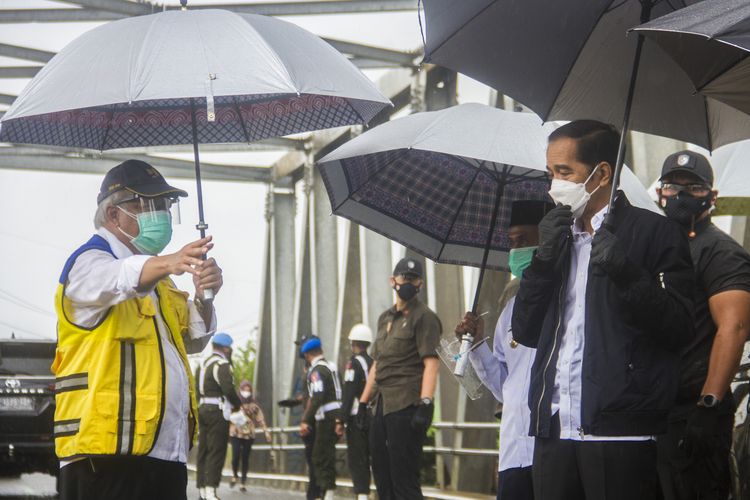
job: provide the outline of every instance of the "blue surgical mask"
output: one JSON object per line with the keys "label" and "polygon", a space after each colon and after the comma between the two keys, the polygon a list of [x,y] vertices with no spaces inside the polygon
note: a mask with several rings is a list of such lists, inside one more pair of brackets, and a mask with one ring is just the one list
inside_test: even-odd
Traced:
{"label": "blue surgical mask", "polygon": [[511,249],[509,253],[509,266],[512,274],[517,277],[521,277],[524,270],[531,264],[534,253],[537,248],[537,246]]}
{"label": "blue surgical mask", "polygon": [[139,232],[135,238],[131,236],[120,229],[122,233],[129,237],[134,247],[144,254],[151,255],[158,255],[167,246],[171,239],[172,233],[172,224],[170,212],[163,210],[133,214],[118,206],[124,212],[138,222]]}

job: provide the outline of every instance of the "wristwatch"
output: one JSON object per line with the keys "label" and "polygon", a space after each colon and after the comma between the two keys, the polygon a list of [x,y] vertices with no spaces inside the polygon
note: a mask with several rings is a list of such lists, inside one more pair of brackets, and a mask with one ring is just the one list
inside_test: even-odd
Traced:
{"label": "wristwatch", "polygon": [[714,408],[718,406],[721,401],[712,394],[705,394],[700,396],[697,405],[707,408]]}
{"label": "wristwatch", "polygon": [[421,399],[421,404],[425,405],[429,405],[433,403],[433,399],[431,398],[426,397]]}

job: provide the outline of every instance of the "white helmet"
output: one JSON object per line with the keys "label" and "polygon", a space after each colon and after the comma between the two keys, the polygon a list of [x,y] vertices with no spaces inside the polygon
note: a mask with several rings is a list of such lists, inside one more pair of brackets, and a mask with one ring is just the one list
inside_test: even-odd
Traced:
{"label": "white helmet", "polygon": [[350,341],[360,341],[365,342],[372,343],[372,332],[370,328],[366,325],[361,323],[353,326],[350,332],[348,337]]}

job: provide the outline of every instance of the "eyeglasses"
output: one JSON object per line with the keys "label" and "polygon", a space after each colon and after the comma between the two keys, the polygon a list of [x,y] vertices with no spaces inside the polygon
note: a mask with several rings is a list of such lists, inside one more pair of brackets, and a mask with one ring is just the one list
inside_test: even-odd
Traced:
{"label": "eyeglasses", "polygon": [[685,192],[692,196],[701,198],[706,196],[711,192],[711,188],[704,184],[693,184],[683,185],[671,183],[663,183],[661,187],[662,194],[667,197],[675,196],[681,192]]}

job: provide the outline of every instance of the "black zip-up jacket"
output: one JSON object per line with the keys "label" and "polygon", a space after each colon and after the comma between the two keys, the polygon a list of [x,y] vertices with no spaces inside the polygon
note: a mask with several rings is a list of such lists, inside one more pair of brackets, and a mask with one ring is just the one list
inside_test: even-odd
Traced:
{"label": "black zip-up jacket", "polygon": [[[638,436],[662,434],[666,431],[667,415],[675,400],[679,378],[679,352],[693,337],[692,295],[694,278],[687,237],[677,224],[649,211],[631,206],[623,194],[619,193],[614,210],[614,233],[628,258],[628,272],[616,282],[593,265],[588,270],[582,368],[581,420],[583,433],[604,436]],[[546,263],[535,258],[523,274],[512,317],[513,338],[524,345],[537,348],[529,395],[531,415],[530,436],[550,437],[551,403],[560,343],[564,333],[563,310],[570,259],[570,239],[556,263]]]}

